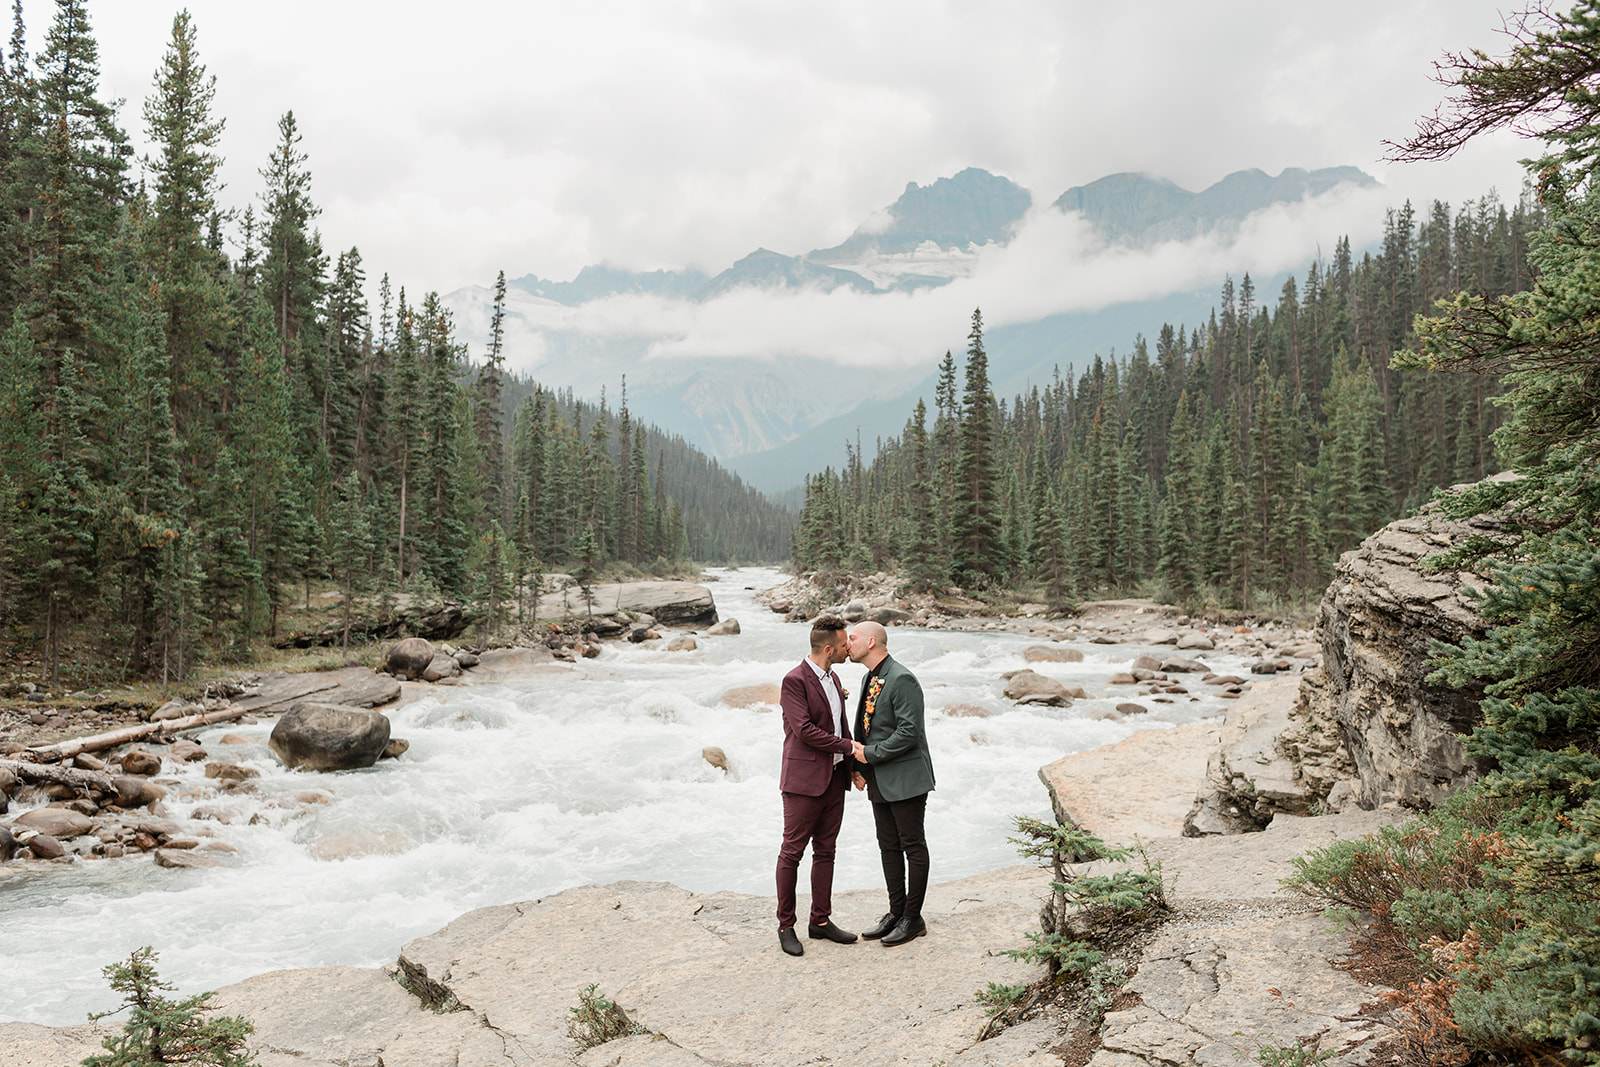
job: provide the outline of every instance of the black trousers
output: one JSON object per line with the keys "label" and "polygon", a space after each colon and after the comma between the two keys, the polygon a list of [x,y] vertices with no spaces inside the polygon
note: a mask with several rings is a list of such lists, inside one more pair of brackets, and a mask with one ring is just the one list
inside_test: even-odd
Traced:
{"label": "black trousers", "polygon": [[927,793],[905,800],[872,804],[890,911],[894,915],[920,918],[929,876],[929,856],[924,830]]}

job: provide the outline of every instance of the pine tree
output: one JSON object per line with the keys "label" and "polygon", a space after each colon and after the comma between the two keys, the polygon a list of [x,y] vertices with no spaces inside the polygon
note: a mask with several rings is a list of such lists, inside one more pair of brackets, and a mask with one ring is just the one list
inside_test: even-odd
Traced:
{"label": "pine tree", "polygon": [[177,1063],[206,1067],[252,1067],[256,1060],[245,1044],[255,1027],[243,1017],[208,1017],[210,992],[174,1001],[163,994],[175,988],[159,979],[156,970],[157,955],[150,947],[134,950],[127,962],[109,965],[103,972],[112,988],[123,996],[122,1008],[90,1016],[95,1021],[131,1008],[122,1032],[102,1039],[106,1054],[92,1055],[83,1061],[85,1067],[149,1067],[160,1064]]}
{"label": "pine tree", "polygon": [[953,569],[956,580],[968,586],[982,586],[998,580],[1002,574],[1003,549],[998,508],[999,481],[994,457],[993,420],[993,401],[987,373],[987,357],[983,346],[981,310],[974,310],[969,338],[955,477],[956,492],[951,502],[952,522]]}

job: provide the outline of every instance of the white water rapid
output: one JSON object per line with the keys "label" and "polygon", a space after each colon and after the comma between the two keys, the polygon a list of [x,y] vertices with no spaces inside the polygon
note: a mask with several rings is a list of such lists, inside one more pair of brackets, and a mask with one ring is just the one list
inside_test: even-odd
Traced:
{"label": "white water rapid", "polygon": [[[544,896],[572,886],[626,879],[669,881],[694,891],[726,890],[771,895],[782,813],[776,783],[783,733],[777,713],[719,706],[719,694],[733,686],[778,681],[806,652],[807,627],[784,624],[752,596],[783,579],[772,569],[710,571],[719,613],[742,622],[741,636],[701,639],[697,651],[675,653],[614,642],[570,672],[512,685],[439,688],[427,699],[390,711],[394,735],[412,743],[404,757],[366,770],[326,775],[284,772],[264,744],[273,722],[219,727],[199,735],[215,758],[237,759],[260,772],[255,795],[185,799],[203,780],[202,764],[179,770],[166,803],[173,817],[186,817],[198,806],[230,808],[242,816],[230,825],[208,822],[218,839],[238,849],[219,870],[157,868],[148,856],[67,864],[32,863],[0,885],[0,1020],[64,1025],[116,1004],[100,969],[145,944],[158,949],[162,976],[187,994],[278,968],[390,963],[406,940],[435,930],[469,909]],[[1012,814],[1049,817],[1049,801],[1036,770],[1061,755],[1221,713],[1224,702],[1207,687],[1122,723],[1095,722],[1088,713],[1132,694],[1078,702],[1073,708],[1016,707],[1001,696],[1001,673],[1026,666],[1097,693],[1138,654],[1169,652],[1136,645],[1081,645],[1084,663],[1025,663],[1021,651],[1036,640],[1019,634],[890,630],[890,652],[916,672],[926,691],[930,740],[938,783],[926,816],[935,882],[1020,862],[1007,839]],[[840,890],[881,886],[869,804],[852,791],[842,830],[835,884]],[[313,845],[351,834],[380,835],[392,853],[331,860],[314,858]],[[960,702],[983,705],[992,718],[948,717],[940,709]],[[700,755],[708,744],[724,748],[732,773],[712,768]],[[1240,658],[1207,652],[1219,673],[1242,668]],[[848,663],[838,670],[854,700],[861,669]],[[245,733],[255,743],[238,749],[215,743],[225,733]],[[331,802],[311,805],[295,798],[313,788],[331,794]],[[877,918],[875,913],[837,916],[847,930]]]}

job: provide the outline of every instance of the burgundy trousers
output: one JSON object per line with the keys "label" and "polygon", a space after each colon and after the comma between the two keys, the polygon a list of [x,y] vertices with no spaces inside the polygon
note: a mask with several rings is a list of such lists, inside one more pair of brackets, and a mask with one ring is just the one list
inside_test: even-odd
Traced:
{"label": "burgundy trousers", "polygon": [[796,892],[799,863],[808,843],[812,846],[810,923],[821,925],[831,916],[831,895],[838,833],[841,827],[849,778],[842,760],[835,768],[828,787],[822,795],[816,797],[783,792],[784,827],[783,840],[776,868],[777,896],[777,916],[780,930],[796,925]]}

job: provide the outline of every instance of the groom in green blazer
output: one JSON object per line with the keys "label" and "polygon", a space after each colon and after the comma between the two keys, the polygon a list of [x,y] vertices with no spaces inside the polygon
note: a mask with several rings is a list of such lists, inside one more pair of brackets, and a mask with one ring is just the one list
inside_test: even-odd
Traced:
{"label": "groom in green blazer", "polygon": [[872,805],[890,909],[875,926],[860,935],[865,939],[880,939],[884,946],[900,945],[927,933],[922,913],[929,872],[929,856],[924,830],[927,797],[935,782],[924,722],[924,702],[921,687],[911,671],[888,655],[886,629],[875,622],[861,622],[847,635],[849,659],[866,667],[855,716],[853,756],[860,767],[853,778],[857,789],[867,789]]}

